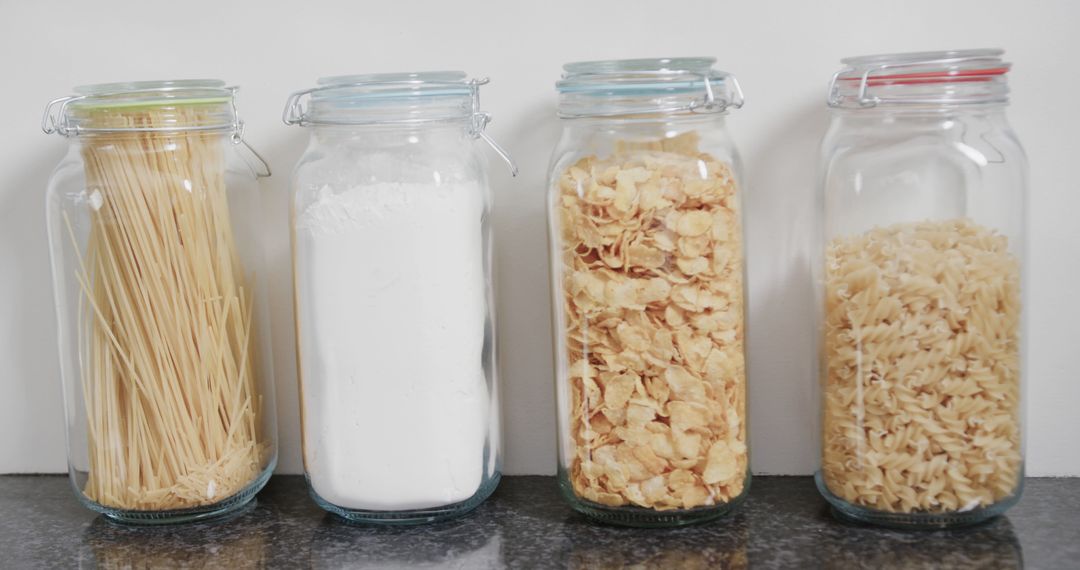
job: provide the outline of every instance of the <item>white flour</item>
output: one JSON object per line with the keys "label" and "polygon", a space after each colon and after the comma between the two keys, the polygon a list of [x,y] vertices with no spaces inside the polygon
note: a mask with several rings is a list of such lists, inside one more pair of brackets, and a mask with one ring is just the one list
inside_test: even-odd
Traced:
{"label": "white flour", "polygon": [[491,404],[482,367],[486,306],[481,224],[484,196],[479,183],[457,185],[381,184],[343,188],[321,187],[313,204],[296,214],[295,262],[305,468],[314,491],[328,502],[344,508],[394,511],[436,507],[469,499],[480,486],[485,465],[483,456]]}

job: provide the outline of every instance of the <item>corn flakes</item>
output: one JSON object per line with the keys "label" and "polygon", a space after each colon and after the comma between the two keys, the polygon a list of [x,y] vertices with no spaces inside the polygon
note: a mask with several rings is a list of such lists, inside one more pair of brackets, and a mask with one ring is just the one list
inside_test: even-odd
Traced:
{"label": "corn flakes", "polygon": [[560,224],[565,348],[569,364],[572,450],[569,468],[573,491],[583,499],[609,506],[629,505],[658,510],[685,509],[727,503],[743,493],[748,467],[746,443],[743,266],[739,203],[734,177],[728,165],[699,151],[696,132],[652,141],[618,143],[609,158],[585,157],[565,170],[557,180],[560,195],[556,205]]}

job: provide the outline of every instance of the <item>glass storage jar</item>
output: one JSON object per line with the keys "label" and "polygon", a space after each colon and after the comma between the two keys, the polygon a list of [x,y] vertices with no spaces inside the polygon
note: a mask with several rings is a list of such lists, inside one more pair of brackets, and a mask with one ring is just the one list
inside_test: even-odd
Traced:
{"label": "glass storage jar", "polygon": [[817,486],[839,516],[888,526],[935,527],[976,523],[1003,512],[1019,499],[1023,482],[1022,393],[1024,326],[1022,299],[1027,167],[1024,153],[1005,116],[1008,63],[1002,62],[1000,50],[970,50],[857,57],[843,60],[845,67],[833,77],[828,100],[833,119],[822,144],[820,173],[823,241],[814,267],[819,301],[822,450]]}
{"label": "glass storage jar", "polygon": [[499,481],[501,468],[499,401],[496,368],[490,215],[491,196],[484,157],[475,141],[481,137],[505,156],[483,131],[490,117],[479,109],[479,87],[487,80],[469,80],[457,71],[344,76],[320,79],[317,87],[292,94],[285,108],[284,122],[312,127],[309,145],[292,175],[292,226],[298,368],[301,390],[304,467],[311,494],[322,508],[356,522],[411,524],[451,518],[472,510],[491,494]]}
{"label": "glass storage jar", "polygon": [[747,494],[750,478],[747,437],[745,342],[744,232],[738,153],[725,125],[726,111],[742,106],[743,97],[734,76],[713,69],[714,58],[681,58],[568,63],[557,87],[564,130],[552,157],[548,196],[559,450],[558,480],[563,494],[575,510],[604,522],[634,526],[674,526],[712,519],[729,512]]}
{"label": "glass storage jar", "polygon": [[52,258],[61,369],[64,391],[70,478],[80,500],[91,509],[118,521],[149,524],[198,520],[236,510],[248,502],[266,482],[276,462],[275,406],[264,258],[261,243],[261,199],[253,163],[264,176],[270,172],[242,141],[242,123],[236,113],[235,89],[213,79],[105,84],[76,88],[77,95],[52,101],[46,110],[42,129],[68,137],[70,150],[49,179],[47,219]]}

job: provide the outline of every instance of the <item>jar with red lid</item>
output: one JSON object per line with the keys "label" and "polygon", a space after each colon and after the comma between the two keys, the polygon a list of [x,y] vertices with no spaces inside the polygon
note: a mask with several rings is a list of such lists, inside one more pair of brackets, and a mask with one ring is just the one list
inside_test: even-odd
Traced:
{"label": "jar with red lid", "polygon": [[970,50],[856,57],[843,60],[844,68],[833,77],[828,100],[833,119],[822,145],[820,177],[821,241],[815,266],[819,305],[822,453],[817,485],[839,516],[890,526],[939,527],[976,523],[1003,512],[1020,499],[1023,477],[1024,264],[1028,163],[1006,116],[1009,64],[1002,61],[1002,50]]}

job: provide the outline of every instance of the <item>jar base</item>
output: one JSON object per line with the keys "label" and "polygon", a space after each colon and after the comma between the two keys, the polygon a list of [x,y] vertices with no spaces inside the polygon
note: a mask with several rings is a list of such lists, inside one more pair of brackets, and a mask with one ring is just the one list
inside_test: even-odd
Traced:
{"label": "jar base", "polygon": [[88,499],[76,488],[77,496],[86,507],[102,515],[111,522],[127,525],[154,526],[218,520],[239,513],[254,504],[255,495],[265,486],[273,472],[274,464],[270,463],[259,476],[243,489],[225,500],[210,505],[192,508],[161,511],[146,511],[118,509],[105,506]]}
{"label": "jar base", "polygon": [[938,530],[948,528],[959,528],[977,525],[990,521],[1003,513],[1017,503],[1021,495],[1023,486],[1023,477],[1013,495],[987,507],[964,512],[940,513],[892,513],[858,506],[850,503],[832,493],[825,484],[821,471],[817,471],[814,477],[819,492],[830,505],[830,511],[835,518],[852,523],[865,524],[898,529],[919,530]]}
{"label": "jar base", "polygon": [[310,479],[306,476],[309,492],[314,501],[323,509],[351,523],[390,526],[409,526],[446,521],[465,515],[475,509],[493,493],[501,479],[501,472],[496,472],[492,477],[482,484],[475,494],[464,501],[444,506],[430,508],[398,511],[380,511],[344,508],[328,502],[319,495],[310,484]]}
{"label": "jar base", "polygon": [[567,478],[560,473],[559,486],[563,495],[573,510],[597,522],[618,526],[642,528],[668,528],[700,524],[723,518],[733,513],[748,495],[752,477],[748,472],[744,484],[743,491],[739,496],[724,504],[685,510],[659,511],[638,507],[611,507],[582,499],[575,494]]}

